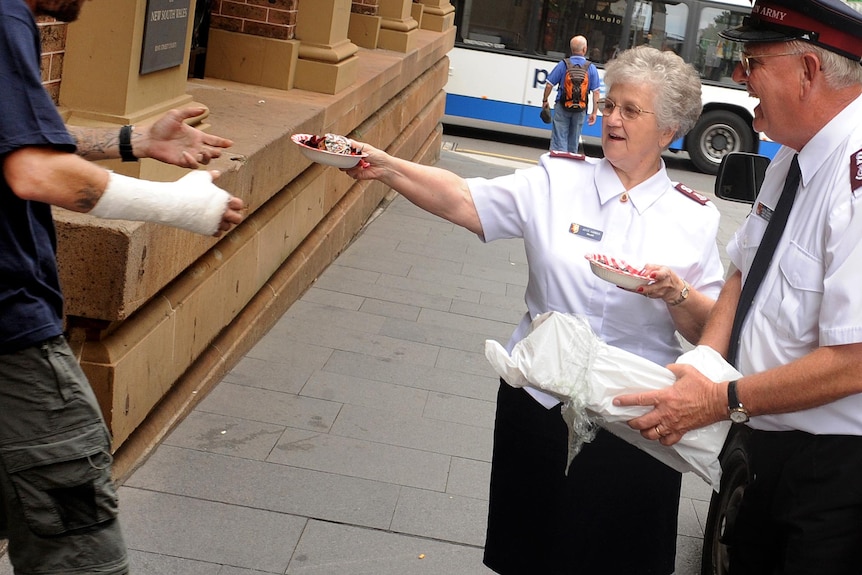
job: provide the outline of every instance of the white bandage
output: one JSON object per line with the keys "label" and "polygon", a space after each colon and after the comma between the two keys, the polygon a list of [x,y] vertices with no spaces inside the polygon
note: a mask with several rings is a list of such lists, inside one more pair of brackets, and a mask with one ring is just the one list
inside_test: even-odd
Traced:
{"label": "white bandage", "polygon": [[110,172],[108,185],[98,202],[89,213],[100,218],[155,222],[206,235],[214,235],[218,230],[231,195],[213,184],[211,174],[207,171],[195,171],[174,182],[157,182],[133,178]]}

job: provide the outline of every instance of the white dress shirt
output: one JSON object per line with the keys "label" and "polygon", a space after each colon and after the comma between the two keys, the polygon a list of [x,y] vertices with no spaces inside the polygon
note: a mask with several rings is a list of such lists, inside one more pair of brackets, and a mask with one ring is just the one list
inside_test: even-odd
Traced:
{"label": "white dress shirt", "polygon": [[[524,238],[530,276],[525,295],[527,311],[507,344],[508,351],[528,333],[532,318],[549,310],[584,315],[597,335],[605,342],[665,366],[682,353],[666,303],[621,289],[593,275],[585,254],[598,253],[621,259],[639,269],[648,263],[668,266],[696,289],[715,299],[723,284],[723,270],[716,242],[720,214],[712,202],[700,203],[677,189],[667,176],[664,164],[656,175],[627,192],[607,159],[555,157],[544,154],[538,166],[494,179],[468,179],[468,184],[483,227],[484,241],[506,238]],[[531,389],[527,390],[548,408],[558,402],[550,396]]]}
{"label": "white dress shirt", "polygon": [[[771,263],[742,327],[738,369],[744,374],[758,373],[797,360],[819,347],[862,342],[862,213],[858,211],[862,184],[862,98],[859,97],[827,124],[800,152],[801,183],[793,208]],[[746,277],[767,223],[766,217],[775,206],[795,151],[783,147],[771,163],[752,212],[728,244],[728,252],[733,263]],[[817,408],[791,413],[753,417],[750,426],[766,430],[801,430],[817,434],[845,434],[862,435],[862,393]]]}

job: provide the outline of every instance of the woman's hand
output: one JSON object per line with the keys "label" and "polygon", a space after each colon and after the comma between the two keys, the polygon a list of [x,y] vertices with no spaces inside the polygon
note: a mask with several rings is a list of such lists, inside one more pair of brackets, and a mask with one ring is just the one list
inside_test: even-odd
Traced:
{"label": "woman's hand", "polygon": [[650,284],[639,287],[634,291],[651,299],[660,299],[670,305],[675,305],[680,299],[683,290],[688,284],[668,267],[652,264],[647,264],[642,272],[653,280]]}
{"label": "woman's hand", "polygon": [[648,263],[641,272],[652,279],[652,283],[639,287],[633,291],[649,298],[662,300],[666,305],[677,331],[690,343],[697,344],[701,337],[704,327],[715,302],[712,298],[697,290],[667,267]]}
{"label": "woman's hand", "polygon": [[341,169],[348,175],[357,180],[379,180],[391,172],[391,157],[385,152],[374,147],[367,143],[351,140],[351,147],[361,153],[368,154],[352,168]]}

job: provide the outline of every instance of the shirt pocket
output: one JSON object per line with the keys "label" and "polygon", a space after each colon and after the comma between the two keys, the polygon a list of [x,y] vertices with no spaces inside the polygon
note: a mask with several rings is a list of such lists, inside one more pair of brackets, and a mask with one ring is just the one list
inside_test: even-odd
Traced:
{"label": "shirt pocket", "polygon": [[809,343],[816,342],[819,336],[818,321],[823,294],[824,269],[821,261],[801,248],[792,241],[778,263],[779,272],[776,276],[768,292],[762,295],[766,298],[762,310],[764,316],[784,335],[796,341]]}
{"label": "shirt pocket", "polygon": [[754,214],[750,214],[743,225],[736,233],[733,241],[728,247],[728,252],[738,269],[750,269],[752,263],[767,225],[767,222],[760,217]]}

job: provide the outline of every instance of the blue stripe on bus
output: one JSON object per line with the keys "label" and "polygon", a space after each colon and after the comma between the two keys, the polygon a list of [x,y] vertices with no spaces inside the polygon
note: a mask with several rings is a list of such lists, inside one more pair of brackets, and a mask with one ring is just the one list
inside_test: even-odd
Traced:
{"label": "blue stripe on bus", "polygon": [[[449,115],[513,125],[521,125],[524,105],[470,97],[451,94],[447,94],[446,100],[445,113]],[[536,109],[536,121],[543,127]]]}

